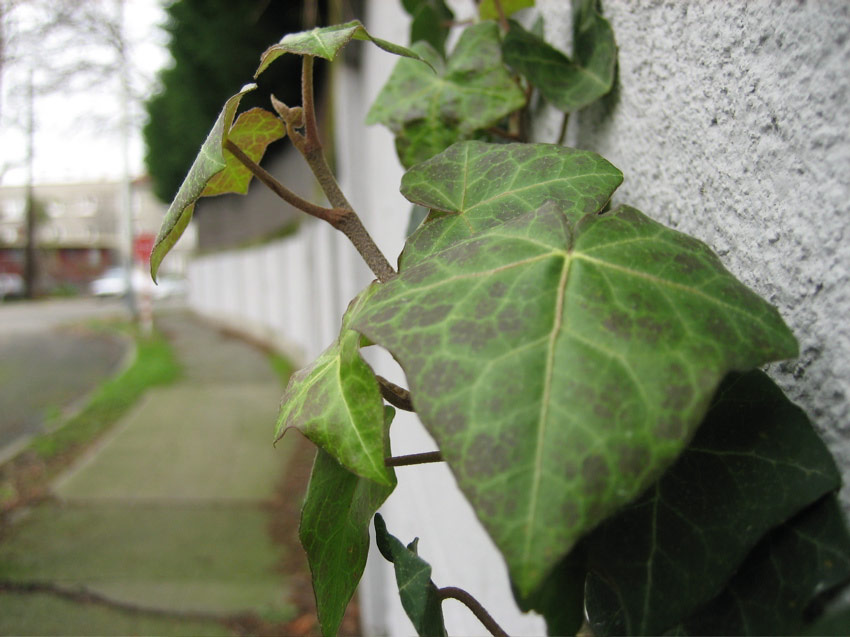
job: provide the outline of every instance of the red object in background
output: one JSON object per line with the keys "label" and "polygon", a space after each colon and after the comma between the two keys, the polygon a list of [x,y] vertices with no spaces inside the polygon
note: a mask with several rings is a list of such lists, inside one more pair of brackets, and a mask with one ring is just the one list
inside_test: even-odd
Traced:
{"label": "red object in background", "polygon": [[137,260],[143,263],[149,263],[151,254],[155,240],[155,235],[148,233],[138,235],[134,238],[133,247],[133,251]]}

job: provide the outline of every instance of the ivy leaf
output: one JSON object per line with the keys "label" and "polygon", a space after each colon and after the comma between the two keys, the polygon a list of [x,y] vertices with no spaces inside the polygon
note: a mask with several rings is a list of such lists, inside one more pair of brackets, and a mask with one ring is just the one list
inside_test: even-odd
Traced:
{"label": "ivy leaf", "polygon": [[[395,474],[389,487],[355,475],[342,466],[328,452],[318,449],[302,513],[299,536],[306,553],[311,570],[319,620],[323,635],[336,635],[346,608],[357,587],[365,567],[370,542],[368,528],[371,518],[395,487]],[[388,430],[393,413],[389,407],[385,426]]]}
{"label": "ivy leaf", "polygon": [[651,485],[681,452],[700,422],[722,377],[731,369],[744,369],[797,354],[797,343],[775,309],[731,276],[705,244],[660,225],[629,206],[576,220],[560,212],[564,203],[548,202],[513,220],[464,240],[402,271],[396,278],[382,285],[352,319],[352,327],[389,350],[404,368],[420,418],[437,441],[462,490],[506,559],[519,595],[529,596],[581,536]]}
{"label": "ivy leaf", "polygon": [[377,286],[369,286],[354,300],[343,318],[342,326],[339,338],[310,365],[292,375],[283,396],[276,431],[276,440],[280,439],[289,428],[296,428],[354,474],[386,486],[393,484],[394,476],[384,463],[387,451],[383,428],[383,401],[378,383],[372,370],[359,354],[361,336],[347,327],[351,314],[375,292]]}
{"label": "ivy leaf", "polygon": [[380,514],[375,514],[376,543],[383,557],[393,563],[402,606],[420,637],[446,637],[446,632],[438,590],[431,578],[431,566],[419,557],[417,551],[418,538],[406,547],[396,538],[388,533],[385,522]]}
{"label": "ivy leaf", "polygon": [[576,635],[584,622],[584,593],[586,574],[586,556],[582,544],[580,544],[559,562],[537,590],[527,597],[520,596],[515,589],[514,594],[519,608],[524,612],[534,610],[544,617],[546,621],[548,635]]}
{"label": "ivy leaf", "polygon": [[[508,16],[522,9],[534,6],[534,0],[499,0],[505,15]],[[479,15],[482,20],[495,20],[499,18],[499,13],[496,8],[494,0],[482,0],[479,6]]]}
{"label": "ivy leaf", "polygon": [[159,266],[162,260],[175,244],[185,230],[191,220],[196,200],[202,196],[209,181],[217,174],[225,170],[227,163],[222,146],[226,136],[229,132],[242,96],[256,88],[256,84],[250,84],[243,87],[240,92],[228,99],[225,104],[168,210],[155,241],[150,260],[151,275],[155,282]]}
{"label": "ivy leaf", "polygon": [[[425,135],[414,135],[424,130],[436,131],[442,127],[454,130],[456,134],[444,136],[448,140],[469,136],[475,131],[492,125],[525,104],[525,96],[502,63],[498,26],[489,20],[466,28],[445,64],[433,47],[424,42],[414,43],[413,48],[437,70],[436,75],[423,67],[404,59],[398,61],[387,83],[382,89],[367,116],[367,123],[382,123],[405,140],[396,142],[407,146],[408,150],[401,160],[408,161],[411,157],[422,158],[427,151],[409,148],[424,141],[431,143]],[[415,122],[423,122],[415,128],[410,127]]]}
{"label": "ivy leaf", "polygon": [[411,43],[423,40],[429,43],[441,56],[445,57],[445,44],[449,31],[448,23],[454,19],[454,15],[443,0],[408,0],[402,2],[405,9],[411,16],[410,39]]}
{"label": "ivy leaf", "polygon": [[[227,139],[233,142],[250,158],[256,163],[260,162],[268,146],[272,143],[283,138],[286,133],[285,125],[276,115],[262,108],[252,108],[239,116],[227,135]],[[235,158],[226,148],[223,153],[226,164],[225,169],[210,178],[201,194],[202,197],[231,193],[246,194],[252,177],[251,171]]]}
{"label": "ivy leaf", "polygon": [[308,31],[288,34],[277,44],[271,46],[262,54],[260,64],[254,75],[255,79],[274,61],[282,55],[288,53],[320,57],[329,61],[333,61],[341,49],[353,39],[372,42],[380,48],[390,53],[416,60],[423,61],[416,52],[410,49],[373,36],[368,32],[359,20],[354,20],[347,23],[324,27],[318,27]]}
{"label": "ivy leaf", "polygon": [[[734,374],[725,379],[709,412],[688,448],[652,488],[585,538],[592,575],[587,586],[589,620],[597,634],[658,635],[685,617],[718,594],[750,551],[765,534],[840,484],[840,475],[829,452],[805,416],[762,371],[752,371],[745,374]],[[731,634],[722,629],[714,634]]]}
{"label": "ivy leaf", "polygon": [[420,119],[404,125],[395,137],[395,144],[398,157],[403,167],[408,168],[425,161],[462,139],[463,135],[458,127],[444,122],[438,119]]}
{"label": "ivy leaf", "polygon": [[[723,593],[675,630],[678,635],[800,635],[810,622],[808,617],[816,598],[850,582],[850,537],[835,495],[826,497],[772,533],[759,544]],[[847,634],[848,624],[844,623],[843,632],[833,634]],[[824,623],[824,631],[830,629],[829,623]],[[827,632],[814,632],[821,636]]]}
{"label": "ivy leaf", "polygon": [[593,102],[609,92],[613,86],[617,54],[617,49],[611,25],[595,10],[595,0],[581,0],[573,3],[574,21],[574,42],[575,60],[571,59],[512,20],[503,44],[503,51],[505,62],[527,78],[529,82],[537,88],[545,98],[558,108],[566,112],[576,111]]}
{"label": "ivy leaf", "polygon": [[572,220],[601,209],[622,181],[622,173],[603,158],[595,153],[548,144],[491,144],[475,141],[465,141],[452,146],[439,155],[407,171],[402,179],[401,192],[408,200],[432,210],[428,220],[408,239],[400,260],[402,267],[407,267],[461,240],[551,202]]}

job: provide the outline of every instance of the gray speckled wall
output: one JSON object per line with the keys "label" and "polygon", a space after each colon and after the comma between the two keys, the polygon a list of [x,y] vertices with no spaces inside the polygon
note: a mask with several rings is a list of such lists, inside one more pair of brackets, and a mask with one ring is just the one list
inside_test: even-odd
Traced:
{"label": "gray speckled wall", "polygon": [[[654,0],[603,0],[603,11],[612,23],[619,46],[619,86],[607,100],[572,117],[567,143],[599,152],[624,171],[625,179],[613,202],[635,205],[654,218],[704,240],[716,250],[730,271],[777,306],[800,342],[800,359],[772,365],[769,370],[793,400],[805,409],[837,457],[844,474],[843,504],[850,513],[850,210],[850,4],[845,0],[718,2]],[[547,20],[546,39],[569,51],[570,22],[568,2],[537,0]],[[561,118],[547,111],[538,121],[535,135],[539,141],[554,141]]]}

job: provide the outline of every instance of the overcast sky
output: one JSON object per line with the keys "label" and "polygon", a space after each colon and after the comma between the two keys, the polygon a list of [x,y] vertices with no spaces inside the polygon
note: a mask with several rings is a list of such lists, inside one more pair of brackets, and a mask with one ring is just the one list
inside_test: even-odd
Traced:
{"label": "overcast sky", "polygon": [[[112,180],[120,177],[122,169],[121,143],[118,135],[120,104],[117,83],[78,94],[57,89],[53,94],[38,97],[35,102],[36,125],[34,175],[36,183],[46,183]],[[7,166],[0,185],[17,185],[25,183],[26,171],[21,164],[26,155],[26,138],[22,124],[26,121],[26,98],[27,72],[22,63],[7,68],[3,78],[2,117],[0,124],[0,167]],[[170,61],[165,47],[165,34],[158,28],[166,19],[161,0],[125,0],[125,32],[130,44],[131,63],[147,78],[153,79],[157,71]],[[143,175],[143,148],[140,131],[143,120],[142,109],[137,108],[133,135],[130,146],[130,160],[132,176]],[[65,53],[72,60],[76,51],[70,50]],[[43,63],[50,64],[50,60],[36,60],[36,64]]]}

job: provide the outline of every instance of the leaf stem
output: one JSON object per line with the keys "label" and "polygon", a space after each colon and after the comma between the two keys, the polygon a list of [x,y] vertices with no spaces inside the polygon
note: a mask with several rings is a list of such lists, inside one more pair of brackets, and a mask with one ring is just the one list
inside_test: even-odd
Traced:
{"label": "leaf stem", "polygon": [[393,383],[380,375],[376,375],[383,398],[392,405],[397,408],[402,410],[411,412],[415,411],[411,399],[409,391]]}
{"label": "leaf stem", "polygon": [[493,0],[494,6],[499,16],[499,22],[502,29],[506,32],[510,29],[510,26],[500,0]]}
{"label": "leaf stem", "polygon": [[465,605],[494,637],[508,637],[508,634],[498,624],[480,603],[469,592],[457,587],[444,587],[437,590],[438,597],[442,600],[451,598],[459,601]]}
{"label": "leaf stem", "polygon": [[236,157],[238,161],[248,168],[255,177],[289,204],[310,215],[326,221],[336,228],[348,211],[339,209],[321,207],[306,200],[291,191],[278,181],[269,173],[250,158],[231,139],[226,139],[223,146]]}
{"label": "leaf stem", "polygon": [[569,111],[565,112],[563,117],[559,134],[556,144],[559,145],[563,145],[566,136],[569,120],[570,115]]}
{"label": "leaf stem", "polygon": [[[300,109],[290,108],[275,98],[272,99],[272,105],[286,124],[288,134],[294,145],[305,159],[332,207],[342,213],[331,224],[347,236],[379,281],[386,282],[395,276],[396,272],[374,242],[351,205],[342,192],[325,159],[317,127],[313,83],[313,56],[304,55],[302,67],[302,105]],[[303,134],[296,129],[303,127]]]}
{"label": "leaf stem", "polygon": [[316,120],[313,79],[313,75],[314,57],[310,55],[304,55],[302,58],[302,106],[304,114],[304,124],[306,141],[309,146],[315,145],[321,148],[321,145]]}
{"label": "leaf stem", "polygon": [[437,451],[433,451],[385,458],[385,466],[392,467],[406,466],[431,463],[442,462],[443,458],[441,452]]}

